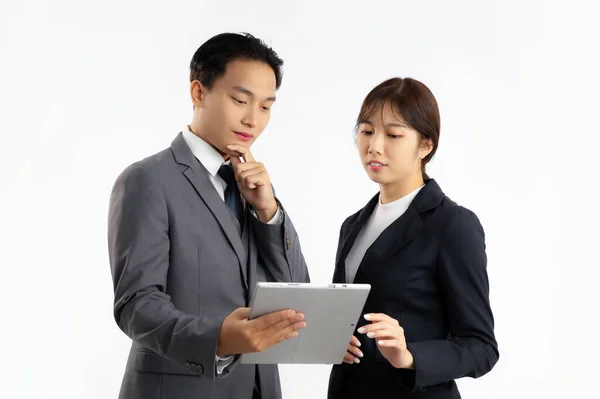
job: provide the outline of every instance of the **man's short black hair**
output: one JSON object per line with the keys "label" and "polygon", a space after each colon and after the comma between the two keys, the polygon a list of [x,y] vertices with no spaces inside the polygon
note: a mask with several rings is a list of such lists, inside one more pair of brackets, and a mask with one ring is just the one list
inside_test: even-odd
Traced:
{"label": "man's short black hair", "polygon": [[201,45],[195,53],[190,64],[190,82],[198,80],[210,90],[216,79],[224,75],[227,65],[231,61],[240,59],[260,61],[266,63],[273,69],[276,79],[276,90],[280,87],[282,80],[283,74],[282,70],[283,60],[279,58],[276,52],[269,47],[261,40],[248,33],[239,34],[235,33],[222,33],[211,38]]}

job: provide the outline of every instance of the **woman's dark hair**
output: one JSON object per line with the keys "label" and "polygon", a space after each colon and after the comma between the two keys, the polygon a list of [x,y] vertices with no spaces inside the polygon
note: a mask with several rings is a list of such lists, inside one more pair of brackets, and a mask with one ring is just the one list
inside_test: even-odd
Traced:
{"label": "woman's dark hair", "polygon": [[362,123],[370,119],[374,113],[389,103],[395,115],[401,119],[420,134],[422,139],[430,139],[433,146],[432,150],[422,161],[421,169],[424,180],[429,178],[425,171],[426,165],[433,157],[438,147],[440,131],[440,116],[437,101],[428,87],[419,81],[411,78],[402,78],[396,77],[384,81],[370,91],[364,100],[357,119],[356,129]]}

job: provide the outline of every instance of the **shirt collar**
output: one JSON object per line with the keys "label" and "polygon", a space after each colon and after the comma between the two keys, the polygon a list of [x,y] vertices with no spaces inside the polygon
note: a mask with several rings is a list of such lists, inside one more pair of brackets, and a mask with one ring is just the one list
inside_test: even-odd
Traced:
{"label": "shirt collar", "polygon": [[214,178],[224,162],[223,158],[219,152],[209,144],[198,136],[191,132],[189,126],[186,126],[182,133],[184,139],[194,155]]}
{"label": "shirt collar", "polygon": [[380,197],[377,204],[377,208],[385,212],[392,212],[395,210],[402,210],[402,211],[406,210],[422,188],[425,186],[423,185],[414,190],[408,194],[392,202],[386,204],[382,204]]}

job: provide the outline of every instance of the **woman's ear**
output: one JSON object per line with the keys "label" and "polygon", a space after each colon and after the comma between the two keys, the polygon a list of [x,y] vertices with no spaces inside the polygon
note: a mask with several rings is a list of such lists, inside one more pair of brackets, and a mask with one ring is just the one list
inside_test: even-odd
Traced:
{"label": "woman's ear", "polygon": [[432,151],[433,149],[433,143],[431,139],[429,138],[422,138],[420,142],[419,153],[419,158],[422,159],[426,158]]}

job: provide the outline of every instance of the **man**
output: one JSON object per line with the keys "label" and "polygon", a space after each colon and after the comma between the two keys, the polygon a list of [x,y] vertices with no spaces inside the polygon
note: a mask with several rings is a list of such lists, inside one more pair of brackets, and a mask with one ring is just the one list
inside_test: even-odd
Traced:
{"label": "man", "polygon": [[296,334],[304,326],[303,315],[286,310],[248,321],[248,304],[257,281],[309,282],[309,276],[295,229],[280,202],[276,199],[265,167],[254,159],[249,148],[266,127],[282,76],[282,61],[275,52],[253,36],[225,33],[211,38],[196,51],[190,65],[190,90],[194,111],[193,122],[177,135],[169,148],[127,167],[117,179],[110,198],[108,235],[110,262],[114,285],[114,314],[117,324],[133,340],[119,397],[123,399],[244,398],[281,398],[277,365],[246,365],[239,362],[240,354],[261,351]]}

